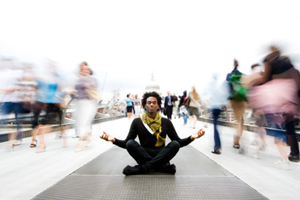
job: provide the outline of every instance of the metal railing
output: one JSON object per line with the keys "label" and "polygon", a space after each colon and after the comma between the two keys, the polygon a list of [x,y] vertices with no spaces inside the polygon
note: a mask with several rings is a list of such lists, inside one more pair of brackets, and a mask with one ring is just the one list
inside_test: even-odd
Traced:
{"label": "metal railing", "polygon": [[[125,116],[125,102],[121,101],[99,100],[97,104],[97,108],[95,112],[95,120],[99,122],[99,119],[106,119],[114,117],[123,116]],[[76,106],[77,100],[75,99],[69,99],[66,108],[62,108],[61,117],[61,124],[70,124],[74,123],[75,120],[73,114],[76,110]],[[0,128],[14,127],[16,126],[15,121],[15,117],[14,112],[10,114],[1,116],[1,124],[0,122],[1,127]],[[29,113],[27,114],[22,114],[19,118],[23,123],[25,127],[30,125],[32,121],[33,117],[33,113]],[[40,116],[40,120],[42,120],[45,115],[45,112],[43,111]],[[1,111],[2,104],[0,104],[0,109]]]}

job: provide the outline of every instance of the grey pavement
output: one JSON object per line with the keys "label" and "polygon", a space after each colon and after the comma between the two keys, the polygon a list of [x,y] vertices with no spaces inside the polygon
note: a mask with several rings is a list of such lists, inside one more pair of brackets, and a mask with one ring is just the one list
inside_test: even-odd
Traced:
{"label": "grey pavement", "polygon": [[[35,153],[37,148],[28,148],[31,142],[31,138],[24,138],[22,145],[15,147],[13,151],[6,151],[7,142],[0,143],[0,156],[1,160],[0,169],[0,199],[8,200],[17,199],[31,199],[63,179],[101,154],[109,150],[113,145],[109,142],[104,141],[99,139],[99,135],[104,131],[118,138],[122,139],[126,137],[132,120],[124,118],[93,125],[93,145],[88,148],[83,147],[82,151],[75,153],[74,151],[77,143],[77,139],[71,139],[74,134],[74,129],[67,130],[68,140],[68,147],[63,148],[63,139],[55,139],[56,133],[47,134],[45,138],[47,147],[46,152],[40,153]],[[222,142],[222,154],[218,155],[212,154],[213,144],[213,127],[210,123],[206,129],[206,134],[201,138],[191,143],[191,145],[212,160],[224,168],[242,181],[269,199],[300,199],[299,186],[300,180],[300,163],[291,163],[290,170],[277,169],[272,166],[273,162],[280,159],[279,155],[274,144],[274,138],[267,137],[268,146],[266,151],[260,152],[260,159],[256,159],[245,154],[239,154],[237,150],[232,148],[234,128],[220,126]],[[180,137],[186,137],[197,131],[189,126],[183,126],[183,119],[173,119],[172,121]],[[244,131],[244,135],[249,138],[245,141],[250,152],[254,149],[250,144],[255,133]],[[205,123],[198,121],[196,126],[201,129]],[[105,163],[98,167],[105,167]]]}

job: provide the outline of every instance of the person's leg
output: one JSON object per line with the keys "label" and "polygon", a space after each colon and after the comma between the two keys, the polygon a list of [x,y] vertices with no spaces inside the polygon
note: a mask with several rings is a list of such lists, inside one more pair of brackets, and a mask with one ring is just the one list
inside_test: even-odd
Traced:
{"label": "person's leg", "polygon": [[84,138],[85,137],[87,139],[88,143],[87,142],[86,147],[90,147],[92,143],[91,137],[92,131],[92,125],[95,118],[95,115],[97,106],[97,102],[93,100],[88,100],[88,105],[90,106],[86,109],[88,109],[88,114],[87,112],[88,117],[87,117],[88,119],[86,123],[85,134]]}
{"label": "person's leg", "polygon": [[46,147],[45,142],[44,135],[50,131],[51,127],[48,125],[42,125],[44,126],[39,126],[39,135],[40,145],[37,151],[35,152],[38,153],[42,153],[40,152],[45,151]]}
{"label": "person's leg", "polygon": [[123,174],[128,175],[130,175],[143,174],[148,172],[146,168],[142,167],[146,162],[151,160],[152,158],[152,157],[140,144],[133,140],[129,140],[126,144],[126,148],[128,152],[132,157],[132,158],[139,164],[135,166],[131,166],[127,165],[123,170]]}
{"label": "person's leg", "polygon": [[195,129],[196,128],[197,116],[195,115],[193,115],[193,128]]}
{"label": "person's leg", "polygon": [[77,117],[78,129],[77,134],[79,135],[79,139],[75,149],[75,152],[77,152],[81,151],[81,144],[83,140],[86,136],[86,134],[90,132],[91,123],[90,121],[91,115],[90,111],[91,107],[91,104],[90,100],[81,100],[77,102],[78,115],[78,119]]}
{"label": "person's leg", "polygon": [[128,152],[136,162],[140,165],[142,165],[146,163],[146,162],[151,160],[152,158],[146,150],[138,143],[134,140],[129,140],[126,144],[126,148]]}
{"label": "person's leg", "polygon": [[221,147],[221,143],[219,133],[217,129],[217,121],[220,114],[220,109],[214,109],[212,110],[213,116],[214,132],[214,142],[215,140],[214,150],[215,152],[220,151]]}
{"label": "person's leg", "polygon": [[187,123],[188,115],[183,113],[184,124],[186,125]]}
{"label": "person's leg", "polygon": [[172,107],[171,106],[167,106],[166,113],[167,111],[167,118],[170,119],[171,119],[171,111]]}
{"label": "person's leg", "polygon": [[172,119],[173,110],[173,106],[170,106],[170,119]]}
{"label": "person's leg", "polygon": [[294,120],[292,120],[286,123],[286,133],[288,138],[288,142],[290,146],[290,150],[289,159],[291,161],[298,162],[299,160],[299,148],[298,139],[296,134]]}
{"label": "person's leg", "polygon": [[142,165],[143,167],[146,171],[152,169],[158,168],[158,167],[162,166],[167,163],[176,155],[180,148],[180,144],[177,141],[173,140],[168,145],[161,149],[159,153],[149,161],[148,161],[143,165]]}
{"label": "person's leg", "polygon": [[240,138],[242,136],[243,128],[243,115],[245,111],[247,103],[243,101],[231,100],[231,105],[236,119],[238,124],[237,127],[237,132],[234,136],[234,146],[239,146]]}
{"label": "person's leg", "polygon": [[33,113],[32,129],[31,133],[32,135],[32,141],[30,145],[30,148],[32,148],[36,147],[37,143],[37,137],[36,137],[38,133],[39,119],[39,118],[41,111],[40,109],[36,109],[38,110],[34,110]]}

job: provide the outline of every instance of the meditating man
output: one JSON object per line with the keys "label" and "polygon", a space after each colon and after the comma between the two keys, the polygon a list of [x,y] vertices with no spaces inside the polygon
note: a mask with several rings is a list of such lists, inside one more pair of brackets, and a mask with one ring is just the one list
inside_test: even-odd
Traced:
{"label": "meditating man", "polygon": [[[129,153],[136,161],[139,164],[135,166],[126,166],[123,171],[123,174],[128,175],[142,174],[147,173],[151,170],[159,171],[172,174],[176,174],[176,168],[174,164],[170,165],[169,161],[176,155],[179,150],[179,148],[187,145],[195,139],[199,138],[205,134],[205,131],[201,129],[190,136],[183,139],[179,138],[171,121],[166,118],[162,118],[158,111],[160,108],[162,99],[157,92],[150,92],[144,94],[142,101],[142,106],[147,110],[141,118],[137,118],[133,120],[127,138],[124,140],[120,140],[113,137],[105,132],[99,137],[107,141],[111,141],[114,144],[122,148],[126,148]],[[166,135],[172,140],[165,146]],[[140,144],[134,140],[138,135]]]}

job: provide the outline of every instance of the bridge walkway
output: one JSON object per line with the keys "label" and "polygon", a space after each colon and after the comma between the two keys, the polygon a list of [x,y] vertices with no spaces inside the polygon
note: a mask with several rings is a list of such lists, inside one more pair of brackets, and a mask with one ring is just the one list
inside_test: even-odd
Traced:
{"label": "bridge walkway", "polygon": [[[45,152],[39,154],[35,153],[36,148],[28,148],[32,138],[24,138],[23,144],[8,152],[4,149],[8,142],[0,143],[0,155],[1,159],[0,172],[0,199],[114,199],[165,199],[169,198],[178,199],[282,199],[300,199],[299,187],[300,163],[291,163],[290,170],[277,169],[272,166],[273,162],[279,159],[279,155],[274,144],[274,138],[267,136],[268,148],[260,154],[260,159],[256,159],[247,155],[239,154],[237,150],[232,147],[234,128],[220,126],[222,142],[222,155],[216,155],[211,153],[213,146],[213,125],[209,124],[205,136],[193,142],[188,146],[181,149],[177,155],[171,162],[177,166],[177,172],[175,176],[158,173],[126,177],[122,173],[122,168],[128,164],[135,165],[134,161],[125,150],[115,147],[110,143],[99,139],[99,135],[104,131],[120,139],[126,137],[131,123],[129,119],[123,118],[93,125],[93,145],[77,153],[73,152],[78,139],[71,139],[74,134],[74,129],[67,130],[68,140],[68,147],[64,148],[62,139],[55,139],[57,133],[51,133],[45,136],[47,147]],[[186,137],[192,134],[195,130],[188,126],[183,126],[183,119],[174,119],[172,121],[180,137]],[[251,132],[245,131],[244,134],[249,137],[248,144],[255,135]],[[205,123],[198,121],[197,128],[203,127]],[[249,151],[254,148],[249,144]]]}

